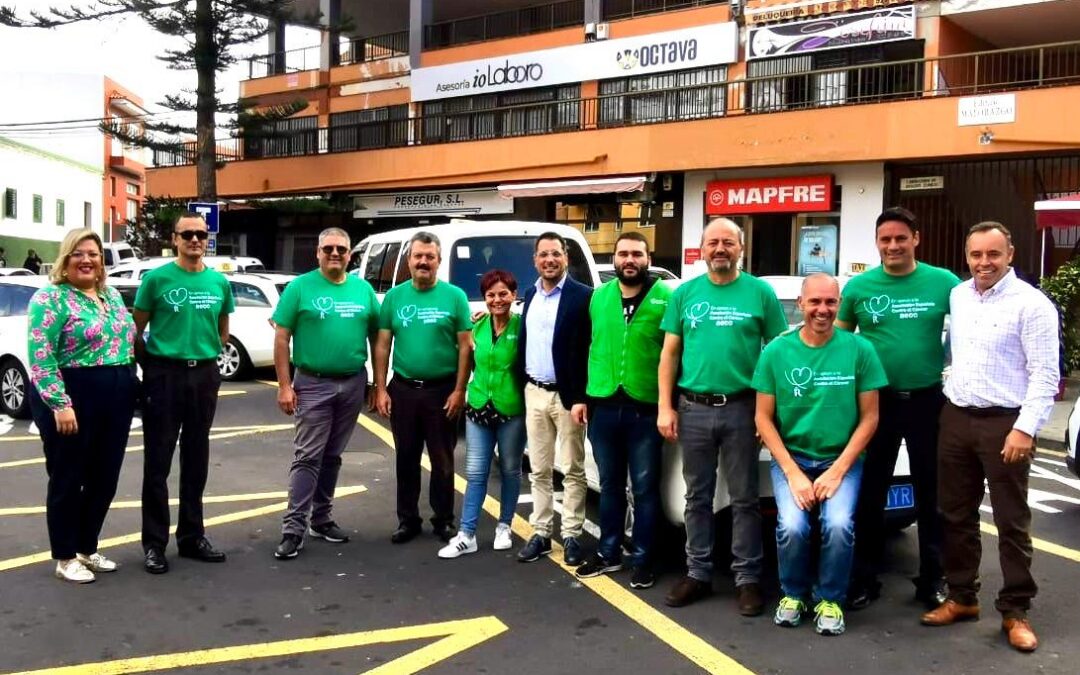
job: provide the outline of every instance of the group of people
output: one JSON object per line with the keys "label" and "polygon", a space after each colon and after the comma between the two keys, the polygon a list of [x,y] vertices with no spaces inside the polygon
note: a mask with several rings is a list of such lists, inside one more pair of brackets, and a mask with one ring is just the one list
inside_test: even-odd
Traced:
{"label": "group of people", "polygon": [[[649,276],[649,242],[638,232],[623,232],[614,245],[615,279],[594,290],[568,276],[567,242],[551,231],[535,240],[536,282],[524,290],[506,270],[491,269],[478,280],[487,311],[473,320],[464,291],[437,278],[442,252],[437,236],[418,231],[407,246],[409,280],[390,289],[380,304],[368,282],[346,273],[350,249],[348,233],[332,227],[318,237],[318,268],[289,283],[274,313],[278,405],[297,423],[286,513],[275,558],[295,559],[309,536],[340,544],[350,537],[332,518],[332,500],[345,448],[367,398],[390,423],[396,450],[397,524],[390,541],[402,545],[421,535],[421,457],[426,446],[430,460],[429,498],[439,558],[455,558],[478,551],[478,525],[496,447],[501,477],[499,518],[491,540],[494,550],[509,550],[525,446],[529,448],[532,534],[515,557],[525,564],[553,553],[555,531],[554,467],[564,474],[560,526],[562,560],[584,579],[631,568],[630,587],[647,588],[655,584],[663,441],[679,442],[686,488],[686,571],[664,600],[674,608],[700,601],[713,591],[714,499],[718,466],[724,472],[732,508],[732,552],[736,607],[746,617],[763,613],[763,549],[757,460],[761,443],[770,451],[781,592],[773,622],[795,628],[811,613],[819,635],[843,634],[845,609],[861,609],[879,597],[886,498],[901,440],[907,443],[917,508],[920,567],[914,596],[928,607],[921,623],[937,627],[979,617],[979,509],[986,480],[999,536],[1004,585],[995,604],[1011,646],[1025,652],[1038,646],[1027,615],[1034,592],[1027,483],[1036,432],[1047,418],[1058,383],[1058,314],[1048,298],[1015,276],[1009,229],[992,221],[973,226],[964,243],[972,280],[916,260],[920,231],[913,213],[892,207],[878,217],[874,231],[882,265],[841,285],[828,274],[806,276],[798,302],[805,321],[791,330],[772,287],[740,269],[744,234],[732,220],[714,219],[704,229],[700,248],[708,271],[673,290]],[[133,348],[148,321],[144,543],[147,571],[166,571],[164,477],[181,427],[180,555],[223,560],[202,534],[198,501],[206,475],[207,436],[218,380],[205,366],[228,337],[229,289],[199,263],[206,224],[190,213],[177,223],[178,264],[150,274],[139,290],[133,323],[100,276],[100,243],[91,233],[68,237],[51,286],[36,294],[31,309],[32,376],[40,395],[34,409],[50,463],[49,525],[58,575],[77,581],[113,565],[93,550],[122,460],[131,410],[106,408],[91,395],[105,376],[128,384]],[[600,539],[590,553],[581,541],[587,488],[584,465],[587,433],[600,474]],[[467,484],[459,526],[454,525],[454,452],[460,414],[465,414]],[[943,384],[945,317],[951,316],[951,368]],[[623,553],[628,480],[633,503],[632,535]],[[811,551],[815,520],[820,526],[820,552]],[[523,312],[510,311],[523,290]],[[365,379],[370,354],[374,385]]]}

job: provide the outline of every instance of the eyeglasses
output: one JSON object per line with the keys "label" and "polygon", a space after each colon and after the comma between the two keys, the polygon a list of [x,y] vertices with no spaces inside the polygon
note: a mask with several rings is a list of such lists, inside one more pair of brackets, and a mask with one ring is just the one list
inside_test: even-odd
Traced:
{"label": "eyeglasses", "polygon": [[335,246],[331,245],[326,245],[319,248],[326,255],[331,255],[335,253],[339,255],[345,255],[349,251],[348,247],[340,245]]}
{"label": "eyeglasses", "polygon": [[186,230],[182,231],[176,231],[175,234],[176,234],[186,241],[191,241],[194,237],[201,241],[204,241],[208,239],[209,235],[208,231],[204,230]]}
{"label": "eyeglasses", "polygon": [[69,257],[74,260],[80,260],[87,259],[95,261],[101,258],[101,254],[96,251],[73,251]]}

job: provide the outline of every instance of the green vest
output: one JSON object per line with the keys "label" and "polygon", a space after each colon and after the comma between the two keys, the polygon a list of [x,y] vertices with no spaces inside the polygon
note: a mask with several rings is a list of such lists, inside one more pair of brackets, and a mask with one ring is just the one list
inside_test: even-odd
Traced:
{"label": "green vest", "polygon": [[515,314],[511,316],[509,323],[496,342],[492,340],[493,327],[490,315],[486,315],[475,324],[473,331],[475,368],[467,392],[467,401],[470,406],[477,409],[483,408],[489,400],[500,414],[511,416],[524,414],[524,387],[514,368],[518,353],[521,317]]}
{"label": "green vest", "polygon": [[672,294],[671,288],[659,280],[654,283],[627,325],[624,317],[621,293],[617,279],[606,283],[593,293],[589,308],[592,325],[592,338],[588,362],[588,380],[586,394],[594,399],[612,396],[620,386],[632,399],[653,404],[658,401],[658,366],[665,335],[660,325]]}

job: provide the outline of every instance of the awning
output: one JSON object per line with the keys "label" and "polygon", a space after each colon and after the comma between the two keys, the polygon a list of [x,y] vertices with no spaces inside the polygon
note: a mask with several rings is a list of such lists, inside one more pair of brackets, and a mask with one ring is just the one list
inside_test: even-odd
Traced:
{"label": "awning", "polygon": [[1038,201],[1034,204],[1037,228],[1042,229],[1048,228],[1080,226],[1080,193],[1051,199]]}
{"label": "awning", "polygon": [[632,176],[584,180],[575,180],[498,185],[497,189],[500,196],[508,198],[553,196],[583,194],[602,194],[640,191],[644,188],[646,177],[642,176]]}

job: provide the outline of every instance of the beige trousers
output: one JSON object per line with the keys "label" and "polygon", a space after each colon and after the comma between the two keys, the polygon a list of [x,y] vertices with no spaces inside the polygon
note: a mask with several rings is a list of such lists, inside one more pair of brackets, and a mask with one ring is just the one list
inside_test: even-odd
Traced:
{"label": "beige trousers", "polygon": [[563,482],[563,507],[561,532],[562,538],[581,536],[585,515],[587,484],[584,463],[584,426],[575,424],[572,420],[569,411],[564,408],[557,393],[527,383],[525,387],[525,413],[533,510],[530,521],[535,534],[549,539],[553,534],[554,504],[552,475],[556,457],[555,450],[558,444],[561,464],[565,471]]}

